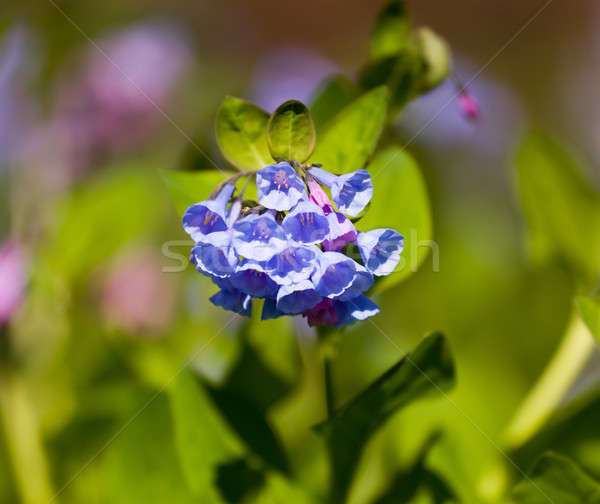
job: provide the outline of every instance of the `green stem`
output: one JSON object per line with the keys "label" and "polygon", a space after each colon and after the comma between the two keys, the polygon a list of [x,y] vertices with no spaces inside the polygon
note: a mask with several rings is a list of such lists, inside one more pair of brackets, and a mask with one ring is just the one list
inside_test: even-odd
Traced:
{"label": "green stem", "polygon": [[16,374],[7,372],[0,381],[0,416],[4,429],[6,441],[14,470],[18,490],[21,496],[23,504],[38,504],[50,502],[53,496],[48,470],[46,458],[40,437],[39,429],[35,412],[25,384]]}
{"label": "green stem", "polygon": [[333,388],[332,374],[331,363],[331,358],[327,356],[323,357],[324,361],[324,371],[325,393],[327,412],[328,419],[329,417],[330,419],[333,415],[335,404]]}
{"label": "green stem", "polygon": [[516,413],[504,434],[504,441],[507,447],[512,449],[521,445],[531,438],[546,422],[579,375],[595,347],[595,342],[589,331],[579,316],[575,314],[554,356]]}

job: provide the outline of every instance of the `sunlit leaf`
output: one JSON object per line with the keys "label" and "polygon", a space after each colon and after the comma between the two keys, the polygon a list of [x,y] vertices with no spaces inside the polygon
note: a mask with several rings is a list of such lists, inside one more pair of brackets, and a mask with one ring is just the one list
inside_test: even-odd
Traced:
{"label": "sunlit leaf", "polygon": [[530,239],[530,252],[535,262],[543,262],[556,257],[564,261],[584,280],[595,283],[600,267],[600,198],[583,178],[579,169],[572,158],[549,138],[539,133],[532,133],[527,136],[519,151],[516,162],[521,200],[528,226]]}
{"label": "sunlit leaf", "polygon": [[386,115],[388,92],[386,87],[378,87],[363,95],[340,111],[328,124],[320,138],[314,153],[311,158],[313,162],[322,163],[327,170],[336,173],[345,173],[354,171],[362,168],[375,148],[383,127]]}
{"label": "sunlit leaf", "polygon": [[575,300],[575,304],[578,311],[583,320],[594,337],[600,342],[600,304],[597,299],[584,296],[578,296]]}
{"label": "sunlit leaf", "polygon": [[415,35],[416,42],[419,52],[424,63],[424,67],[420,79],[420,91],[427,91],[436,87],[446,79],[451,70],[451,52],[448,43],[440,36],[427,26],[416,30]]}
{"label": "sunlit leaf", "polygon": [[213,486],[217,466],[245,454],[245,448],[238,438],[233,434],[205,391],[198,383],[190,371],[183,370],[169,389],[169,395],[176,446],[183,473],[189,486],[195,494],[214,499],[216,492]]}
{"label": "sunlit leaf", "polygon": [[216,126],[216,135],[218,144],[225,158],[240,170],[256,170],[273,162],[267,143],[267,125],[269,118],[269,113],[244,100],[229,96],[222,103],[218,112]]}
{"label": "sunlit leaf", "polygon": [[387,227],[395,229],[404,236],[404,249],[401,255],[401,259],[394,273],[377,281],[374,289],[380,291],[386,290],[402,281],[419,268],[431,250],[434,255],[432,259],[434,266],[437,259],[437,251],[432,241],[432,221],[429,200],[424,180],[414,159],[404,151],[396,147],[392,147],[383,151],[374,158],[367,168],[373,178],[374,192],[370,207],[363,218],[357,224],[358,229],[364,231],[371,229]]}
{"label": "sunlit leaf", "polygon": [[310,110],[317,133],[319,133],[329,120],[333,118],[336,114],[357,97],[358,91],[355,85],[344,76],[338,75],[324,82],[315,92],[310,101],[311,105]]}
{"label": "sunlit leaf", "polygon": [[387,4],[381,12],[377,19],[374,32],[371,39],[371,46],[370,55],[373,60],[395,55],[400,51],[409,43],[410,27],[410,21],[407,13],[406,4],[406,0],[393,0]]}
{"label": "sunlit leaf", "polygon": [[567,458],[551,453],[547,453],[541,457],[528,477],[516,486],[513,493],[512,500],[515,504],[546,504],[550,502],[564,504],[600,504],[600,484],[593,479]]}
{"label": "sunlit leaf", "polygon": [[300,162],[306,161],[313,152],[316,141],[316,132],[310,112],[304,104],[296,100],[291,100],[280,105],[270,117],[267,127],[267,140],[272,157],[279,160],[296,160]]}
{"label": "sunlit leaf", "polygon": [[437,393],[448,390],[454,384],[454,364],[446,341],[443,335],[436,333],[429,336],[412,352],[402,359],[345,406],[336,411],[331,419],[316,427],[325,437],[331,460],[331,474],[332,502],[343,502],[364,448],[368,440],[383,424],[389,417],[400,409],[432,392]]}

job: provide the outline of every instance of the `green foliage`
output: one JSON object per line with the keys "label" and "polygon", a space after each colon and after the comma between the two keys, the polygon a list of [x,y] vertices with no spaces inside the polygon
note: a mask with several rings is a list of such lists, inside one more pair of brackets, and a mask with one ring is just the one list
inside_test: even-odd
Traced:
{"label": "green foliage", "polygon": [[345,406],[336,411],[330,419],[316,428],[324,435],[331,460],[331,477],[332,501],[336,503],[344,501],[364,447],[373,434],[383,425],[388,418],[400,409],[432,392],[438,393],[448,391],[454,384],[454,364],[446,340],[442,334],[436,333],[429,336],[412,352],[403,358]]}
{"label": "green foliage", "polygon": [[424,68],[420,80],[420,90],[427,91],[436,87],[442,83],[448,76],[451,70],[451,52],[448,43],[431,29],[427,27],[422,27],[415,31],[414,38],[420,54],[424,63]]}
{"label": "green foliage", "polygon": [[358,91],[355,85],[343,76],[339,75],[331,78],[324,82],[315,92],[310,100],[311,105],[310,110],[316,130],[319,134],[322,128],[342,109],[349,104],[357,97]]}
{"label": "green foliage", "polygon": [[564,504],[600,504],[600,484],[589,476],[576,465],[568,459],[552,453],[547,453],[540,458],[529,477],[517,485],[513,493],[512,500],[515,504],[545,504],[549,502]]}
{"label": "green foliage", "polygon": [[375,289],[381,292],[396,285],[418,269],[427,256],[430,247],[424,246],[432,237],[432,218],[426,186],[417,164],[409,154],[397,147],[391,147],[379,153],[367,167],[373,179],[375,189],[369,209],[357,225],[360,230],[388,227],[396,229],[404,236],[404,249],[399,263],[394,273],[377,281]]}
{"label": "green foliage", "polygon": [[216,131],[217,142],[225,158],[239,170],[257,170],[272,162],[267,141],[267,124],[269,120],[268,113],[256,106],[244,100],[229,96],[222,103],[217,114]]}
{"label": "green foliage", "polygon": [[600,343],[600,305],[597,299],[585,296],[578,296],[575,300],[575,304],[579,314],[596,340]]}
{"label": "green foliage", "polygon": [[277,160],[295,160],[301,162],[306,161],[313,152],[316,141],[315,127],[309,110],[304,104],[296,100],[291,100],[280,105],[270,117],[267,127],[267,140],[272,157]]}
{"label": "green foliage", "polygon": [[223,181],[224,177],[222,173],[214,171],[189,172],[185,171],[173,171],[161,170],[160,175],[169,192],[177,213],[182,217],[188,207],[205,199],[210,195],[218,184]]}
{"label": "green foliage", "polygon": [[340,111],[329,123],[321,137],[310,161],[323,164],[327,170],[336,173],[347,173],[363,168],[376,145],[383,128],[386,115],[388,92],[385,87],[378,87],[363,95]]}
{"label": "green foliage", "polygon": [[382,10],[377,19],[374,32],[371,39],[371,46],[370,53],[371,59],[375,60],[397,54],[408,45],[410,36],[410,22],[406,7],[406,0],[393,0]]}
{"label": "green foliage", "polygon": [[595,283],[600,267],[600,197],[591,188],[583,177],[573,158],[549,138],[541,133],[531,133],[525,139],[517,155],[516,163],[521,201],[527,222],[530,240],[530,252],[535,262],[545,262],[553,258],[561,258],[583,282]]}

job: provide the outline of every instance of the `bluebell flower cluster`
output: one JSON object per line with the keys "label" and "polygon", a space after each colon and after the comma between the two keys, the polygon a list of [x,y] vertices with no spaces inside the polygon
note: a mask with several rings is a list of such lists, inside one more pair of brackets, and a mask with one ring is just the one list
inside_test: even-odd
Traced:
{"label": "bluebell flower cluster", "polygon": [[[263,299],[262,320],[302,313],[310,325],[339,327],[376,315],[380,308],[364,294],[374,284],[374,277],[391,274],[399,261],[403,246],[403,236],[393,229],[377,229],[360,233],[348,217],[358,217],[365,209],[373,196],[373,185],[369,173],[364,170],[337,176],[318,167],[299,165],[293,162],[281,162],[254,172],[237,175],[225,181],[211,198],[188,207],[183,219],[183,227],[195,242],[190,259],[198,271],[210,278],[221,289],[210,299],[213,304],[245,316],[251,316],[253,298]],[[236,194],[235,182],[242,176],[256,176],[258,202],[249,202]],[[350,244],[359,250],[360,257],[352,258],[348,254]]]}

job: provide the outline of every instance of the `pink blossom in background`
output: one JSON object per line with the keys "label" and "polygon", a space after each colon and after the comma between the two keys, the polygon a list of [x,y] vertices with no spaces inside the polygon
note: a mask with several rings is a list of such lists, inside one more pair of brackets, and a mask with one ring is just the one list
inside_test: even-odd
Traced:
{"label": "pink blossom in background", "polygon": [[463,92],[458,99],[458,105],[460,110],[464,117],[470,120],[474,121],[479,119],[481,115],[481,111],[480,106],[476,98],[467,92]]}
{"label": "pink blossom in background", "polygon": [[161,256],[152,250],[146,249],[137,249],[120,254],[110,263],[104,276],[101,281],[101,311],[108,323],[120,329],[134,333],[148,332],[140,336],[154,336],[168,325],[173,310],[175,301],[175,286],[173,276],[162,272]]}
{"label": "pink blossom in background", "polygon": [[14,316],[21,304],[23,296],[26,280],[26,263],[25,254],[21,247],[13,242],[4,242],[0,247],[0,325],[4,325]]}

